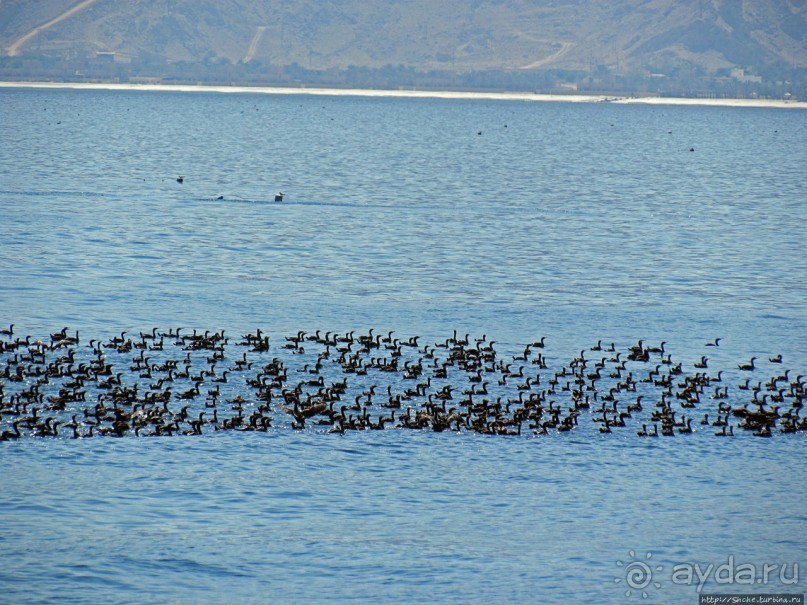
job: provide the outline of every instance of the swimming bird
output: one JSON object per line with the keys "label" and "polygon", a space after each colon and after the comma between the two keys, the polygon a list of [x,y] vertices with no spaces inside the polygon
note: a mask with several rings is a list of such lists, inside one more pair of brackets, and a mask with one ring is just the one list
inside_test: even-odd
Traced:
{"label": "swimming bird", "polygon": [[11,431],[7,430],[0,433],[0,441],[6,441],[19,438],[22,436],[19,427],[20,421],[18,420],[12,423],[13,430]]}
{"label": "swimming bird", "polygon": [[692,421],[691,418],[687,418],[684,426],[679,428],[679,433],[684,434],[692,433],[693,431],[691,424]]}

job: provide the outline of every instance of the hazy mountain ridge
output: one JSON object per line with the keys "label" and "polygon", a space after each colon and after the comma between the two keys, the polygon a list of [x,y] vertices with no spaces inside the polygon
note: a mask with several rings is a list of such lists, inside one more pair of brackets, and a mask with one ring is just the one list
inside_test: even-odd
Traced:
{"label": "hazy mountain ridge", "polygon": [[[742,69],[751,74],[762,74],[766,69],[795,70],[807,66],[807,3],[794,0],[615,0],[596,2],[577,0],[414,0],[396,3],[377,0],[142,0],[123,3],[106,0],[28,2],[24,0],[0,1],[0,44],[6,55],[93,58],[97,52],[114,52],[116,62],[152,67],[152,75],[159,76],[159,66],[178,62],[249,66],[253,75],[263,68],[269,76],[292,64],[306,70],[380,69],[387,66],[424,71],[463,72],[482,71],[576,70],[589,73],[670,72],[685,68],[709,75],[726,75],[730,69]],[[48,23],[78,4],[81,8],[56,23]]]}

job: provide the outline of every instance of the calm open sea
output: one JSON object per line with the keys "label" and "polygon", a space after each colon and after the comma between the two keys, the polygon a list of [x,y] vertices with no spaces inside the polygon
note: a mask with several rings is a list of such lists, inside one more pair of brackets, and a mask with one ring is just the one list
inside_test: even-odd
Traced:
{"label": "calm open sea", "polygon": [[[71,438],[66,428],[56,438],[30,435],[0,443],[0,595],[11,603],[695,603],[701,593],[804,593],[807,586],[807,463],[804,431],[759,438],[735,425],[735,438],[714,437],[718,427],[699,424],[704,412],[719,409],[709,396],[723,388],[734,408],[751,403],[755,383],[799,384],[807,373],[807,113],[800,110],[252,94],[41,90],[0,88],[0,328],[45,341],[64,326],[81,334],[77,360],[90,360],[90,341],[182,327],[185,333],[225,330],[232,340],[227,364],[242,354],[234,341],[259,328],[270,336],[270,350],[254,356],[261,365],[278,356],[294,375],[318,356],[283,348],[298,331],[419,336],[419,347],[462,338],[495,344],[498,359],[514,363],[526,345],[546,336],[543,384],[582,353],[593,366],[612,343],[623,359],[638,341],[664,348],[686,377],[723,372],[690,413],[695,432],[647,440],[636,436],[660,391],[647,383],[644,413],[608,435],[599,431],[593,404],[573,431],[514,436],[393,428],[332,434],[310,424],[298,431],[275,405],[273,426],[266,432],[214,431],[192,436]],[[373,381],[380,397],[409,385],[374,369],[367,378],[349,377],[358,393]],[[108,357],[130,382],[135,352],[109,350]],[[33,382],[2,380],[6,402]],[[155,360],[186,353],[169,338]],[[229,380],[222,396],[250,395],[244,384]],[[514,380],[490,389],[502,397],[517,397]],[[658,364],[626,366],[638,380]],[[18,366],[13,352],[4,352],[1,371]],[[0,431],[11,430],[15,415],[0,417]],[[755,356],[757,370],[739,370]],[[327,380],[341,378],[331,363]]]}

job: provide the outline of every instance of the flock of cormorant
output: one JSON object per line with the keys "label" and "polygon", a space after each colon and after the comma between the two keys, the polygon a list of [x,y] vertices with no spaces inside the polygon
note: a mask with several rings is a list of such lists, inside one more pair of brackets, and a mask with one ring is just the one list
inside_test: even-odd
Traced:
{"label": "flock of cormorant", "polygon": [[[260,329],[233,339],[222,331],[173,329],[121,334],[105,340],[83,340],[67,327],[42,339],[15,336],[13,325],[0,331],[0,441],[30,437],[57,437],[202,435],[214,431],[267,431],[282,428],[342,433],[355,430],[388,429],[471,432],[494,435],[544,435],[577,430],[591,435],[623,432],[641,437],[662,437],[705,432],[719,436],[747,434],[761,437],[807,431],[807,418],[801,415],[807,383],[804,376],[783,368],[781,355],[736,364],[734,369],[713,371],[706,355],[689,367],[674,361],[664,346],[639,343],[622,348],[597,342],[566,363],[549,358],[544,337],[526,345],[518,355],[502,355],[488,338],[454,335],[432,345],[421,345],[419,337],[395,338],[395,332],[299,332],[275,342]],[[719,347],[720,338],[704,346]]]}

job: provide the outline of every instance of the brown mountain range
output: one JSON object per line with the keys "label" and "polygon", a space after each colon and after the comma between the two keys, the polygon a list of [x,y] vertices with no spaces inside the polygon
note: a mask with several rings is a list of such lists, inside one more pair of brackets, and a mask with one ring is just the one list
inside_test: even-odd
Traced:
{"label": "brown mountain range", "polygon": [[67,67],[102,56],[129,67],[129,75],[166,75],[175,63],[210,67],[239,66],[235,73],[266,73],[268,77],[292,65],[308,72],[390,68],[447,73],[497,71],[512,73],[565,70],[588,74],[671,73],[690,69],[703,76],[791,78],[807,66],[807,1],[797,0],[406,0],[399,2],[372,0],[85,0],[79,2],[67,0],[0,0],[0,63],[7,72],[23,58],[42,57]]}

